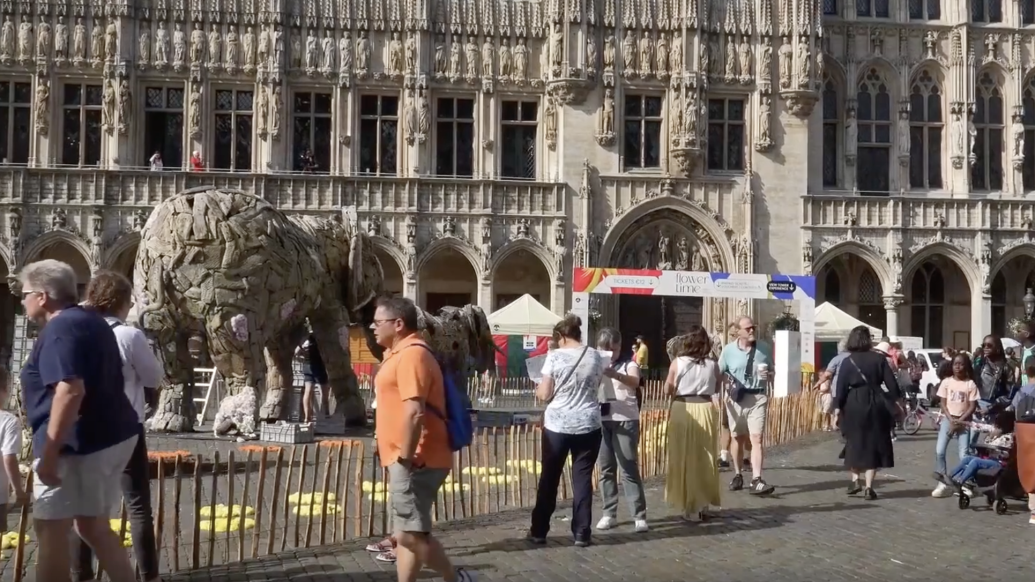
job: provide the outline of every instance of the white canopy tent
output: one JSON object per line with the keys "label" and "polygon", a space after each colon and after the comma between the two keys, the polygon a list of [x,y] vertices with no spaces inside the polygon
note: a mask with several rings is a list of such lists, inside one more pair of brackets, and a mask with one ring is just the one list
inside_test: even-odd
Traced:
{"label": "white canopy tent", "polygon": [[829,342],[840,341],[846,338],[850,331],[857,326],[867,325],[875,342],[884,335],[882,330],[868,325],[846,313],[829,302],[826,302],[816,307],[815,316],[815,337],[817,342]]}
{"label": "white canopy tent", "polygon": [[488,321],[492,335],[519,335],[550,336],[553,332],[553,328],[562,318],[541,304],[528,294],[524,294],[518,299],[493,313],[488,316]]}

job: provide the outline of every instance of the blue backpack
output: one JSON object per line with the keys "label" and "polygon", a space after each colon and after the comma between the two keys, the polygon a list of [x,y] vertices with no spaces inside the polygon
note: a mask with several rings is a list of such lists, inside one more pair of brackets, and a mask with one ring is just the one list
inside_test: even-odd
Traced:
{"label": "blue backpack", "polygon": [[427,344],[414,344],[429,351],[439,365],[443,378],[445,410],[442,411],[426,402],[426,409],[445,422],[451,449],[455,453],[473,443],[474,429],[468,404],[469,400],[463,387],[463,375],[447,366]]}

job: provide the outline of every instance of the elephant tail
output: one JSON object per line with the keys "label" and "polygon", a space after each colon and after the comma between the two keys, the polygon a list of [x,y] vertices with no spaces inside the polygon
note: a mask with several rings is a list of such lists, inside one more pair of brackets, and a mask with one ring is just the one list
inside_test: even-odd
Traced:
{"label": "elephant tail", "polygon": [[142,307],[138,312],[138,318],[142,325],[145,316],[149,313],[160,311],[165,309],[167,287],[171,280],[161,261],[157,261],[155,267],[157,271],[153,281],[148,281],[147,287],[155,293],[157,297],[156,301]]}

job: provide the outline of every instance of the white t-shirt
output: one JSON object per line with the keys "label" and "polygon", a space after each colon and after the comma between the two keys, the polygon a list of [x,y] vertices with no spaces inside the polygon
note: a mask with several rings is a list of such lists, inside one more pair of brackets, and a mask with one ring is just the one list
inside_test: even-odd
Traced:
{"label": "white t-shirt", "polygon": [[143,331],[135,327],[124,323],[113,317],[105,317],[112,329],[118,344],[123,364],[124,390],[138,416],[140,423],[145,421],[145,397],[144,388],[158,388],[165,373],[151,348]]}
{"label": "white t-shirt", "polygon": [[[609,364],[596,349],[578,347],[576,348],[559,348],[549,352],[541,371],[543,377],[551,377],[555,382],[554,395],[544,413],[544,428],[553,432],[565,434],[585,434],[601,428],[600,404],[598,394],[605,367]],[[577,361],[579,366],[572,373]],[[585,348],[585,355],[579,360]]]}
{"label": "white t-shirt", "polygon": [[717,363],[709,359],[696,361],[686,355],[676,358],[677,365],[676,378],[676,396],[710,396],[715,394],[716,380],[716,369]]}
{"label": "white t-shirt", "polygon": [[[637,405],[636,394],[637,386],[626,386],[616,379],[610,379],[616,399],[610,402],[610,408],[611,414],[604,420],[621,421],[639,421],[639,409]],[[636,362],[630,360],[615,368],[616,372],[626,375],[639,375],[639,367]]]}
{"label": "white t-shirt", "polygon": [[[3,456],[12,455],[20,456],[22,445],[22,425],[20,419],[9,411],[0,410],[0,452]],[[6,471],[0,468],[0,505],[9,503],[10,487]]]}

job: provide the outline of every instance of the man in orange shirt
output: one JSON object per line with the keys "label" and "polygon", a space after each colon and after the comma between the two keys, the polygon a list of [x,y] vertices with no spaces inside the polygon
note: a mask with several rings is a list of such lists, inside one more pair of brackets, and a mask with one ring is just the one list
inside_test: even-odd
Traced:
{"label": "man in orange shirt", "polygon": [[445,419],[445,389],[441,370],[432,353],[418,333],[418,310],[412,301],[399,297],[379,299],[371,328],[378,344],[387,349],[375,380],[376,402],[377,450],[383,467],[389,470],[388,492],[396,544],[398,582],[415,582],[418,574],[425,565],[441,574],[446,582],[474,582],[474,574],[461,568],[454,568],[440,543],[431,535],[433,506],[439,490],[452,468],[452,454]]}

